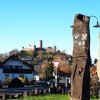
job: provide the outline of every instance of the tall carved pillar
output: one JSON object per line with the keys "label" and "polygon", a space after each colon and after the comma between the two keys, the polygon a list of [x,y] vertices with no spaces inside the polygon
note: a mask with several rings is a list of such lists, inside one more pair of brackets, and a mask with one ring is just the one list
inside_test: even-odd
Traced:
{"label": "tall carved pillar", "polygon": [[90,35],[89,24],[90,18],[87,16],[80,14],[76,14],[75,16],[73,30],[73,57],[72,68],[71,83],[71,99],[74,100],[90,100],[90,73],[89,68],[91,64],[90,49]]}

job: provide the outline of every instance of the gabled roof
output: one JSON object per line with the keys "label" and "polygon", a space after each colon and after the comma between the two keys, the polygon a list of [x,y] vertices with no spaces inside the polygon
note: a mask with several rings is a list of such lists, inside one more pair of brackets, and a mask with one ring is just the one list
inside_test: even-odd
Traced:
{"label": "gabled roof", "polygon": [[35,69],[32,67],[34,66],[22,60],[17,56],[19,55],[14,54],[12,55],[5,60],[1,63],[2,65],[7,61],[12,58],[16,58],[15,59],[20,61],[24,64],[28,66],[32,69]]}

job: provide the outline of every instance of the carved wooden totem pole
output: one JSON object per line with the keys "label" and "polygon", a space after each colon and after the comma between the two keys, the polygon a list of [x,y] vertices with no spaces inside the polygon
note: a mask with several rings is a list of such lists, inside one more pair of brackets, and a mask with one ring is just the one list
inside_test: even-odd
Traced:
{"label": "carved wooden totem pole", "polygon": [[71,100],[90,100],[90,73],[89,68],[91,64],[90,49],[90,35],[89,24],[90,18],[87,16],[80,14],[76,14],[75,16],[73,28],[73,57],[72,68],[71,83]]}

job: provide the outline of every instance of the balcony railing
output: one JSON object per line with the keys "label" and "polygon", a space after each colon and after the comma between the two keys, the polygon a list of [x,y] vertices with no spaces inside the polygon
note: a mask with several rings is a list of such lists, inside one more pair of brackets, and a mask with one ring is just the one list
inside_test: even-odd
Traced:
{"label": "balcony railing", "polygon": [[4,70],[3,68],[3,73],[22,73],[31,74],[32,73],[32,69],[11,69],[5,68]]}

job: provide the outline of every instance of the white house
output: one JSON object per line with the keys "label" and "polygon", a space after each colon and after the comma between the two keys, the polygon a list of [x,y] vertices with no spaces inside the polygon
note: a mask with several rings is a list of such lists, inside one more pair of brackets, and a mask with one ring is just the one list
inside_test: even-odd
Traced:
{"label": "white house", "polygon": [[23,80],[26,76],[27,77],[29,81],[34,80],[34,72],[33,68],[34,70],[33,65],[30,64],[26,62],[21,60],[17,55],[13,55],[11,56],[5,60],[5,61],[0,64],[0,79],[3,83],[5,80],[11,80],[17,77],[18,78],[23,78]]}

